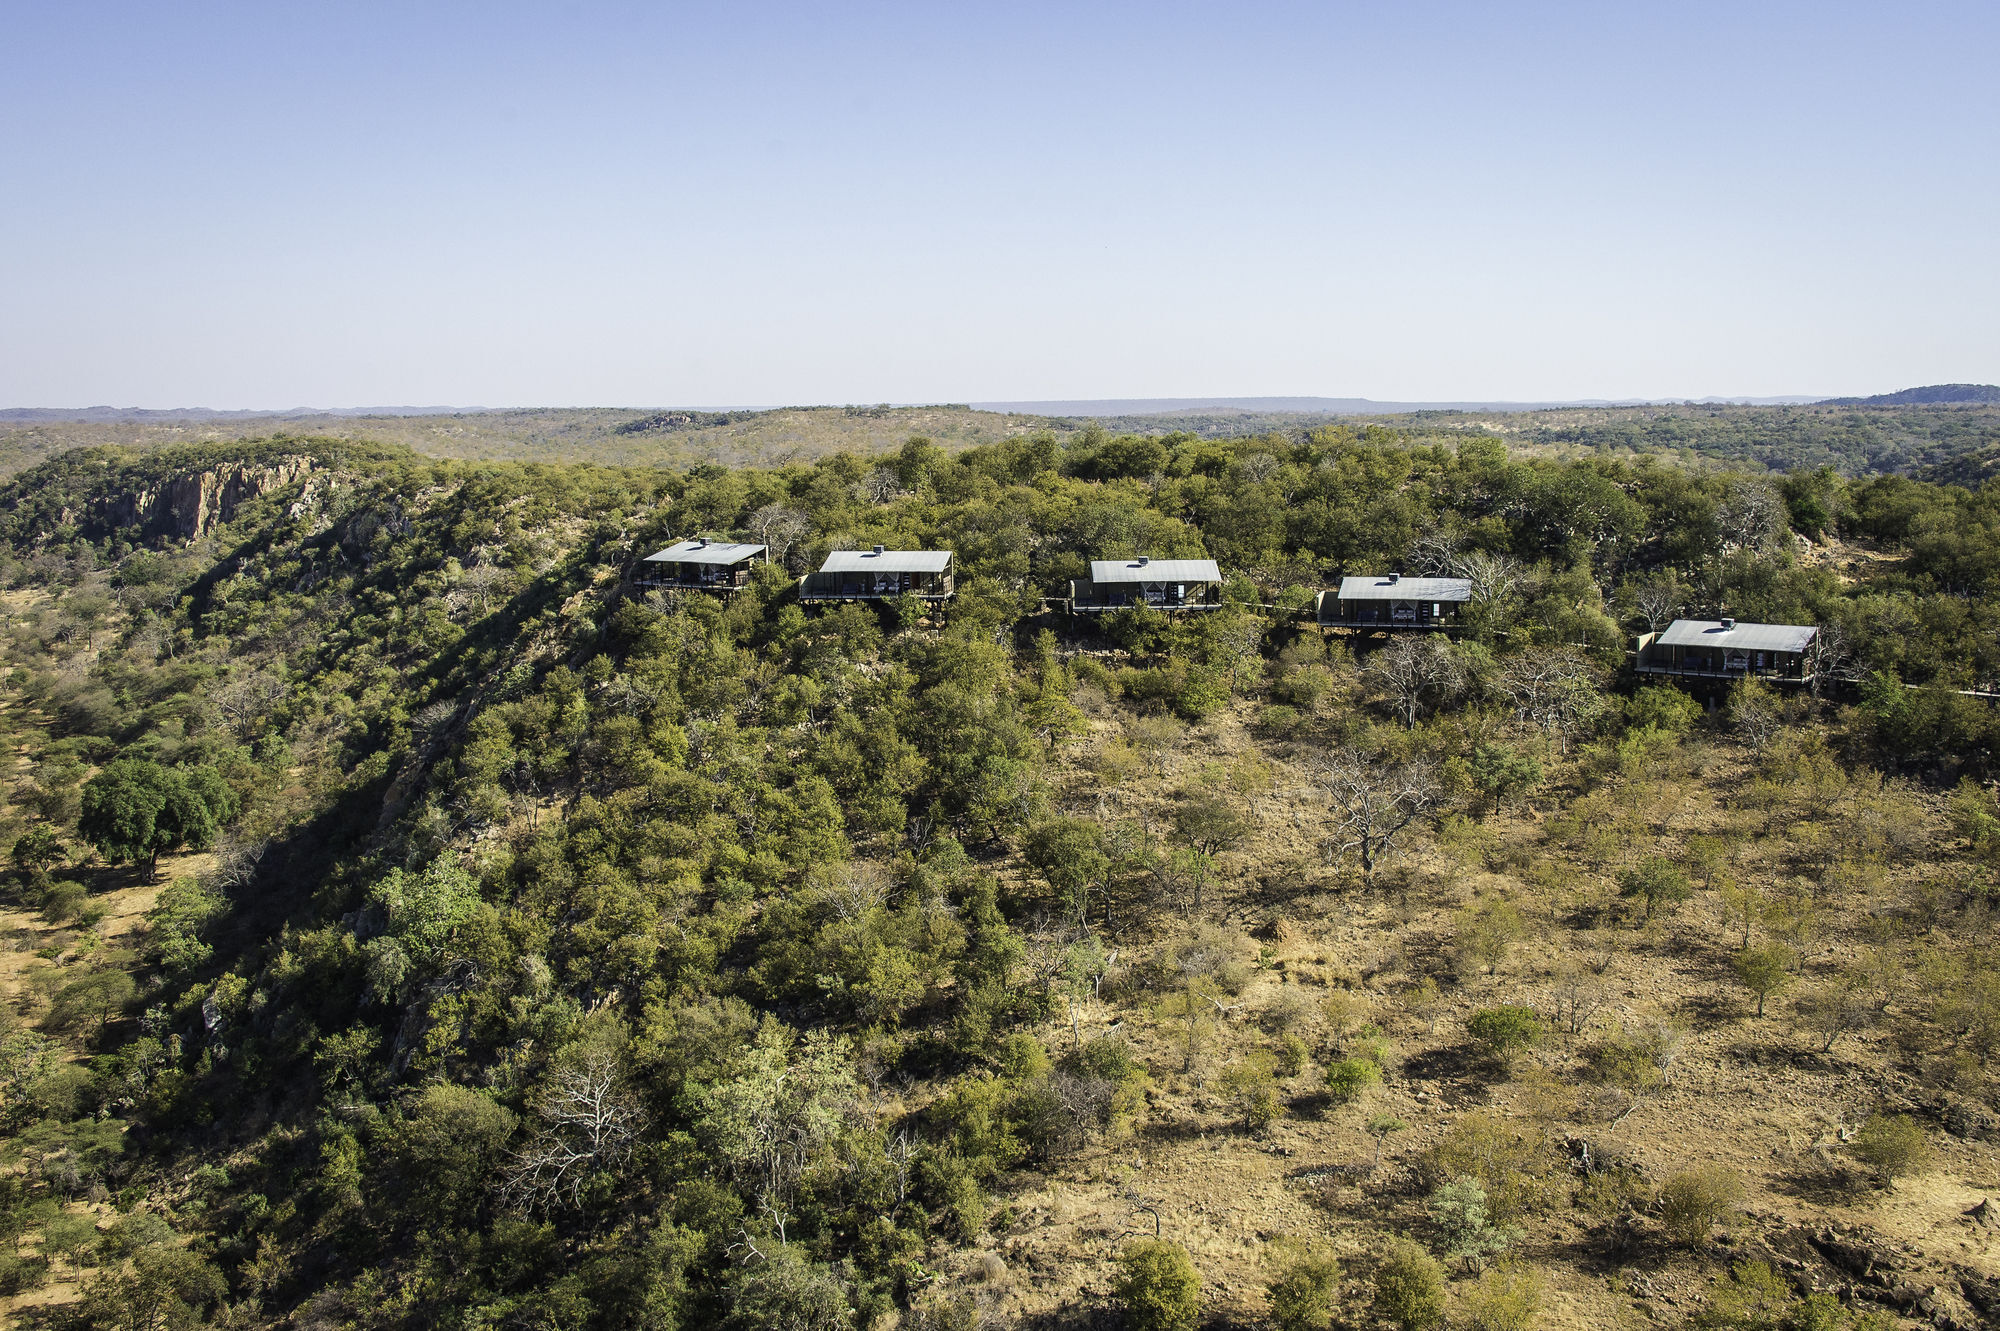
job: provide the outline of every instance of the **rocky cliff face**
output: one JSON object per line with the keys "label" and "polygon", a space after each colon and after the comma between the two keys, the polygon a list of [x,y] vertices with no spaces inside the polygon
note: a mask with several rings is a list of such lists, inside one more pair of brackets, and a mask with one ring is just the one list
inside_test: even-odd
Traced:
{"label": "rocky cliff face", "polygon": [[186,540],[198,539],[232,518],[241,504],[307,476],[315,467],[310,457],[294,457],[263,463],[232,463],[169,478],[157,485],[122,494],[110,500],[104,517],[114,527],[140,526],[149,536],[163,535]]}

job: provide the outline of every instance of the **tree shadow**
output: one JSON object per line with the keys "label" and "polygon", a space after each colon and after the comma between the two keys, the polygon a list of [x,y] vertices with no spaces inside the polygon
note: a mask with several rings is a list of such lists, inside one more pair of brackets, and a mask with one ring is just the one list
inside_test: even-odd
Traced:
{"label": "tree shadow", "polygon": [[1401,1071],[1402,1080],[1434,1082],[1456,1101],[1482,1103],[1491,1097],[1491,1080],[1496,1074],[1492,1061],[1485,1051],[1474,1045],[1464,1042],[1421,1051],[1404,1060]]}

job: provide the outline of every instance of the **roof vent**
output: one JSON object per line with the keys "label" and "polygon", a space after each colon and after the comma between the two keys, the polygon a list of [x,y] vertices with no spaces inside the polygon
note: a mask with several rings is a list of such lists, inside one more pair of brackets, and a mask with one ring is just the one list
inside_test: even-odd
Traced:
{"label": "roof vent", "polygon": [[1402,575],[1399,572],[1390,574],[1388,580],[1391,584],[1399,582]]}
{"label": "roof vent", "polygon": [[1144,566],[1150,564],[1150,556],[1142,554],[1137,557],[1137,562],[1140,566]]}
{"label": "roof vent", "polygon": [[875,555],[880,555],[884,553],[885,547],[881,544],[874,544],[872,553]]}
{"label": "roof vent", "polygon": [[1725,630],[1732,630],[1737,627],[1735,618],[1726,617],[1720,620],[1721,627]]}
{"label": "roof vent", "polygon": [[710,543],[710,538],[705,536],[697,538],[697,542],[698,546],[706,548]]}

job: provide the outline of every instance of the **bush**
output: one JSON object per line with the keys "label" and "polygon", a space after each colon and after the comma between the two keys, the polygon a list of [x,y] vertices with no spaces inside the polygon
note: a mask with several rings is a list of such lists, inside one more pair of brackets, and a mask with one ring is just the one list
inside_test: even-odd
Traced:
{"label": "bush", "polygon": [[1377,1314],[1402,1331],[1431,1331],[1443,1324],[1445,1313],[1445,1287],[1442,1268],[1420,1245],[1406,1239],[1393,1240],[1376,1272],[1374,1280],[1374,1307]]}
{"label": "bush", "polygon": [[1555,1166],[1540,1136],[1526,1132],[1486,1111],[1474,1111],[1419,1157],[1420,1176],[1427,1188],[1435,1189],[1462,1176],[1475,1178],[1484,1190],[1488,1212],[1496,1225],[1509,1223],[1541,1200],[1545,1191],[1544,1178]]}
{"label": "bush", "polygon": [[1702,706],[1689,694],[1678,688],[1655,685],[1641,688],[1626,703],[1624,709],[1628,726],[1634,730],[1650,727],[1669,733],[1685,733],[1701,719]]}
{"label": "bush", "polygon": [[1744,1187],[1736,1173],[1725,1166],[1710,1164],[1672,1176],[1660,1189],[1658,1204],[1662,1223],[1671,1241],[1685,1247],[1698,1248],[1706,1245],[1715,1226],[1726,1222],[1744,1197]]}
{"label": "bush", "polygon": [[1275,738],[1288,737],[1297,731],[1301,723],[1300,713],[1293,707],[1283,704],[1272,704],[1264,707],[1257,718],[1257,728],[1265,734]]}
{"label": "bush", "polygon": [[1491,1053],[1502,1065],[1510,1064],[1517,1054],[1538,1042],[1542,1033],[1542,1022],[1533,1011],[1524,1007],[1504,1005],[1478,1011],[1467,1020],[1466,1027],[1468,1034]]}
{"label": "bush", "polygon": [[1661,1084],[1679,1052],[1684,1036],[1683,1028],[1668,1022],[1652,1022],[1632,1031],[1617,1030],[1585,1050],[1585,1058],[1592,1072],[1599,1080],[1635,1092],[1644,1092]]}
{"label": "bush", "polygon": [[1119,1257],[1120,1272],[1113,1280],[1112,1291],[1133,1331],[1188,1331],[1196,1325],[1200,1309],[1200,1278],[1187,1253],[1180,1245],[1159,1240],[1141,1240],[1128,1245]]}
{"label": "bush", "polygon": [[1245,1127],[1252,1131],[1261,1131],[1282,1116],[1284,1111],[1279,1097],[1275,1079],[1277,1060],[1270,1052],[1259,1050],[1230,1066],[1222,1076],[1223,1088],[1242,1117]]}
{"label": "bush", "polygon": [[1328,1067],[1325,1080],[1331,1098],[1338,1104],[1349,1104],[1360,1098],[1367,1090],[1381,1081],[1381,1070],[1374,1061],[1363,1058],[1349,1058],[1336,1061]]}
{"label": "bush", "polygon": [[1921,1127],[1906,1115],[1878,1115],[1870,1119],[1853,1138],[1848,1148],[1853,1156],[1876,1173],[1881,1180],[1888,1182],[1920,1170],[1929,1162],[1930,1148]]}
{"label": "bush", "polygon": [[1335,1297],[1338,1291],[1340,1271],[1337,1261],[1329,1254],[1316,1249],[1307,1249],[1290,1259],[1269,1286],[1272,1323],[1281,1331],[1323,1331],[1331,1325]]}
{"label": "bush", "polygon": [[83,911],[87,902],[87,891],[82,884],[68,880],[58,880],[49,884],[42,894],[41,912],[44,922],[53,925],[62,925],[75,921]]}
{"label": "bush", "polygon": [[11,1251],[0,1251],[0,1295],[15,1295],[40,1287],[47,1281],[47,1261],[39,1257],[22,1257]]}
{"label": "bush", "polygon": [[1512,902],[1494,898],[1476,909],[1465,912],[1458,921],[1456,928],[1458,955],[1461,968],[1467,970],[1474,966],[1484,966],[1489,975],[1495,970],[1525,930],[1519,909]]}
{"label": "bush", "polygon": [[1511,1260],[1488,1269],[1466,1299],[1464,1323],[1475,1331],[1528,1331],[1535,1323],[1542,1302],[1543,1282],[1533,1268]]}

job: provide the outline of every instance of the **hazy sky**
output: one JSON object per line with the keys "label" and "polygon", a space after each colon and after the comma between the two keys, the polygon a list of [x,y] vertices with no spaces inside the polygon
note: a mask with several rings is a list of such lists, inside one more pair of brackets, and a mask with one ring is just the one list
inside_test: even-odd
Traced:
{"label": "hazy sky", "polygon": [[0,405],[694,405],[1277,394],[1409,399],[1871,392],[1936,381],[2000,381],[2000,4],[1631,4],[806,4],[42,3],[0,1]]}

